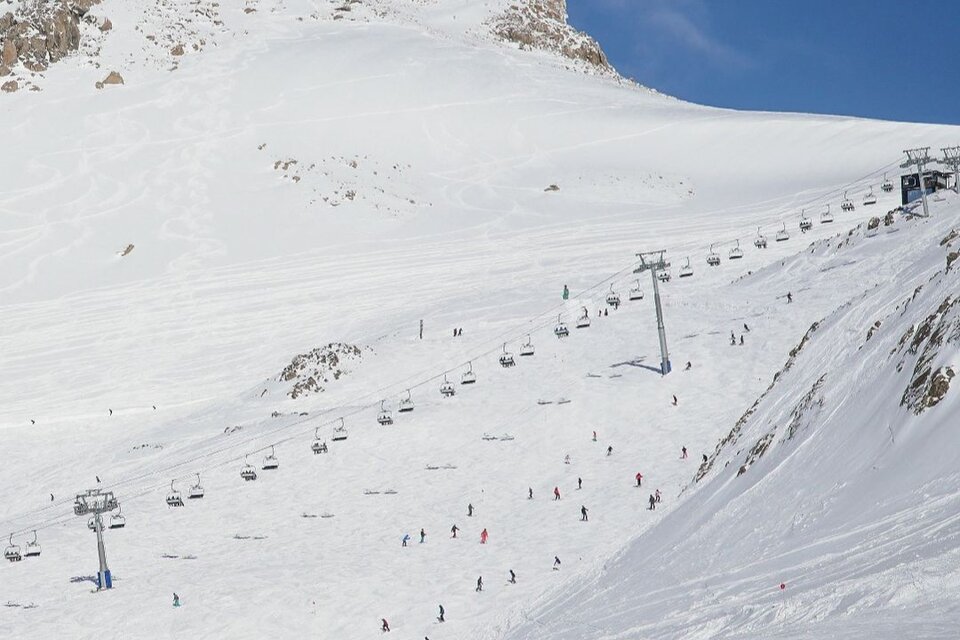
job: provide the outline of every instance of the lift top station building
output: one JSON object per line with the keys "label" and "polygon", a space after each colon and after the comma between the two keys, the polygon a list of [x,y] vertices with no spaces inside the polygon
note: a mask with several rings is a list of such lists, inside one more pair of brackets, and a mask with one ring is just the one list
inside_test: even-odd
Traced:
{"label": "lift top station building", "polygon": [[[946,190],[955,178],[952,173],[935,170],[924,171],[924,185],[926,194],[929,195],[941,190]],[[919,173],[901,175],[901,204],[904,205],[921,198],[921,192],[919,186]]]}

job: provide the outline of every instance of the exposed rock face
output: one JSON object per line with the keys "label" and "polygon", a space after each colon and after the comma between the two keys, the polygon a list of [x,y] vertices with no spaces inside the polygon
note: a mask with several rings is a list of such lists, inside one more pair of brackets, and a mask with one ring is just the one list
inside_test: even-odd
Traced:
{"label": "exposed rock face", "polygon": [[17,81],[12,80],[4,83],[0,85],[0,89],[4,92],[11,93],[17,91],[19,88]]}
{"label": "exposed rock face", "polygon": [[506,13],[494,19],[492,26],[493,34],[504,40],[517,43],[522,47],[553,51],[573,60],[579,60],[605,71],[612,71],[606,56],[597,42],[589,36],[572,28],[567,22],[566,0],[526,0],[508,8]]}
{"label": "exposed rock face", "polygon": [[354,345],[339,343],[331,343],[326,346],[314,349],[308,353],[298,355],[284,369],[277,378],[282,382],[295,382],[287,394],[292,400],[306,394],[324,392],[324,385],[348,373],[347,362],[360,360],[362,356],[362,349]]}
{"label": "exposed rock face", "polygon": [[17,14],[7,13],[0,17],[0,63],[6,67],[13,67],[19,62],[32,71],[42,71],[71,52],[77,50],[80,44],[79,22],[99,0],[31,0],[22,4]]}
{"label": "exposed rock face", "polygon": [[102,82],[103,85],[120,85],[124,84],[124,80],[121,74],[115,71],[111,71],[108,75]]}
{"label": "exposed rock face", "polygon": [[941,401],[948,390],[955,373],[951,366],[942,366],[934,370],[932,364],[944,343],[952,345],[960,342],[960,300],[947,297],[936,311],[928,316],[917,328],[900,339],[901,346],[910,340],[908,347],[898,366],[898,370],[903,369],[907,355],[918,355],[909,384],[901,399],[901,406],[905,406],[918,415],[935,406]]}

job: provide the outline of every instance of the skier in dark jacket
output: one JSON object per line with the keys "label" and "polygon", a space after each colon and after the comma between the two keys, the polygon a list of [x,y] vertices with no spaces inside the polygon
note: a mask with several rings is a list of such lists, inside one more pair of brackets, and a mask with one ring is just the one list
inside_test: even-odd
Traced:
{"label": "skier in dark jacket", "polygon": [[477,581],[475,591],[478,592],[482,592],[483,586],[482,576],[480,576]]}
{"label": "skier in dark jacket", "polygon": [[655,510],[655,504],[656,502],[654,494],[650,494],[649,499],[649,510]]}
{"label": "skier in dark jacket", "polygon": [[422,527],[420,533],[420,542],[421,544],[425,542],[425,535],[426,537],[425,531]]}
{"label": "skier in dark jacket", "polygon": [[456,538],[457,537],[457,533],[459,529],[455,523],[451,528],[452,538]]}
{"label": "skier in dark jacket", "polygon": [[467,513],[468,517],[472,517],[473,513],[473,507],[472,503],[469,503],[468,506],[468,511]]}
{"label": "skier in dark jacket", "polygon": [[588,521],[588,511],[586,507],[585,506],[581,506],[581,521],[585,521],[584,522]]}
{"label": "skier in dark jacket", "polygon": [[442,623],[443,622],[445,622],[445,612],[444,608],[442,604],[439,605],[439,612],[438,621]]}
{"label": "skier in dark jacket", "polygon": [[516,584],[516,576],[515,572],[511,569],[507,571],[509,571],[510,577],[509,582],[512,584]]}
{"label": "skier in dark jacket", "polygon": [[561,562],[558,556],[555,556],[553,567],[553,570],[557,571],[560,569],[561,563]]}

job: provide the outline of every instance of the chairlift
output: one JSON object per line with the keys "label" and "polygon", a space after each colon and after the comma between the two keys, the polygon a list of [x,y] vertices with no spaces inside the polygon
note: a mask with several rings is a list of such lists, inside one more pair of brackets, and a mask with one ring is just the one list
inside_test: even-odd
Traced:
{"label": "chairlift", "polygon": [[345,428],[344,420],[341,416],[339,425],[334,429],[332,437],[332,441],[337,442],[343,441],[347,440],[348,436],[348,432],[346,426]]}
{"label": "chairlift", "polygon": [[812,229],[812,220],[806,217],[804,210],[802,210],[799,224],[799,228],[802,233],[806,233],[808,231]]}
{"label": "chairlift", "polygon": [[450,383],[444,374],[444,380],[440,387],[440,392],[443,397],[450,397],[454,396],[456,392],[454,386]]}
{"label": "chairlift", "polygon": [[506,342],[503,345],[503,352],[499,358],[499,362],[502,367],[507,368],[515,366],[515,362],[512,354],[507,351],[506,346]]}
{"label": "chairlift", "polygon": [[586,328],[590,327],[589,313],[586,307],[583,307],[583,312],[582,316],[578,318],[575,326],[579,329],[582,328]]}
{"label": "chairlift", "polygon": [[781,242],[789,240],[789,234],[785,228],[785,221],[781,230],[777,231],[775,238],[775,242]]}
{"label": "chairlift", "polygon": [[881,190],[885,192],[889,192],[893,191],[893,185],[887,178],[887,176],[885,172],[883,181],[881,185]]}
{"label": "chairlift", "polygon": [[262,470],[274,470],[278,469],[279,465],[279,461],[275,455],[275,449],[273,445],[271,445],[270,453],[265,457],[261,466]]}
{"label": "chairlift", "polygon": [[257,474],[255,468],[251,465],[245,459],[245,463],[241,470],[240,475],[243,480],[248,481],[255,481],[257,478]]}
{"label": "chairlift", "polygon": [[669,268],[664,269],[659,271],[657,275],[658,280],[665,283],[671,281],[671,274]]}
{"label": "chairlift", "polygon": [[757,236],[754,240],[754,246],[759,249],[763,249],[767,248],[767,240],[765,236],[761,232],[758,226]]}
{"label": "chairlift", "polygon": [[693,271],[692,267],[690,263],[690,259],[688,256],[686,259],[686,264],[679,269],[678,277],[683,278],[689,277],[693,276]]}
{"label": "chairlift", "polygon": [[393,424],[392,412],[385,407],[385,400],[381,400],[381,405],[380,410],[377,417],[377,422],[382,426],[390,425]]}
{"label": "chairlift", "polygon": [[645,297],[638,278],[636,281],[636,286],[630,289],[629,296],[629,301],[641,300]]}
{"label": "chairlift", "polygon": [[120,507],[117,514],[113,514],[110,519],[109,526],[110,529],[120,529],[125,528],[126,523],[125,518],[122,514],[122,507]]}
{"label": "chairlift", "polygon": [[821,224],[826,224],[834,222],[834,218],[830,210],[830,204],[827,204],[825,209],[820,216],[820,220]]}
{"label": "chairlift", "polygon": [[[321,439],[319,432],[319,426],[315,430],[315,438],[311,446],[311,449],[315,455],[328,452],[327,445],[325,441]],[[392,418],[389,422],[392,423]]]}
{"label": "chairlift", "polygon": [[708,254],[706,261],[709,266],[719,266],[721,261],[719,254],[716,253],[713,248],[714,244],[710,244],[710,251]]}
{"label": "chairlift", "polygon": [[400,400],[398,406],[398,412],[401,413],[412,412],[415,406],[412,400],[410,391],[408,388],[407,393],[407,397]]}
{"label": "chairlift", "polygon": [[9,546],[6,547],[4,554],[5,559],[11,562],[17,562],[22,559],[20,546],[13,544],[12,540],[13,534],[10,534],[9,541]]}
{"label": "chairlift", "polygon": [[528,334],[527,341],[520,348],[519,355],[522,357],[527,357],[535,355],[535,349],[533,344],[532,344],[530,336]]}
{"label": "chairlift", "polygon": [[560,315],[558,315],[557,325],[555,326],[554,331],[555,335],[559,338],[561,338],[569,336],[569,331],[566,325],[562,320]]}
{"label": "chairlift", "polygon": [[847,196],[847,192],[845,190],[843,199],[841,203],[841,211],[847,212],[855,210],[855,206],[853,202],[849,200]]}
{"label": "chairlift", "polygon": [[730,260],[742,259],[744,255],[743,251],[739,246],[739,240],[736,240],[736,246],[729,251],[728,258]]}
{"label": "chairlift", "polygon": [[476,375],[472,369],[472,362],[468,362],[468,370],[462,374],[461,379],[461,385],[475,384],[477,380]]}
{"label": "chairlift", "polygon": [[872,184],[869,188],[868,194],[864,197],[863,204],[865,206],[875,205],[877,203],[877,199],[876,195],[872,192]]}
{"label": "chairlift", "polygon": [[33,540],[26,543],[24,551],[24,557],[37,557],[41,555],[41,546],[38,541],[36,532],[34,529],[33,534]]}
{"label": "chairlift", "polygon": [[97,531],[96,517],[91,515],[88,519],[87,524],[87,528],[92,531]]}
{"label": "chairlift", "polygon": [[621,301],[618,293],[614,291],[612,282],[611,284],[609,292],[606,297],[606,303],[610,306],[618,307]]}
{"label": "chairlift", "polygon": [[188,499],[201,499],[204,497],[205,493],[204,487],[202,486],[199,472],[195,475],[197,479],[195,484],[191,486],[190,490],[188,494]]}
{"label": "chairlift", "polygon": [[170,507],[183,507],[184,503],[179,491],[175,489],[175,481],[171,479],[171,487],[169,492],[166,497],[166,504]]}

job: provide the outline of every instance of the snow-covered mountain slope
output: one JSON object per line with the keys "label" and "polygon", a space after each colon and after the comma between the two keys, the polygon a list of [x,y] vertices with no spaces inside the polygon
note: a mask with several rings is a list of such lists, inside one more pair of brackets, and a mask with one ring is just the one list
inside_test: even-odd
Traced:
{"label": "snow-covered mountain slope", "polygon": [[[795,437],[772,447],[736,481],[729,479],[750,448],[777,423],[779,443],[790,412],[823,372],[807,353],[828,352],[841,364],[876,319],[883,321],[864,349],[879,349],[902,324],[922,321],[954,272],[920,293],[902,320],[894,309],[921,278],[932,274],[957,203],[947,200],[929,221],[899,221],[869,239],[847,231],[896,206],[898,198],[877,189],[885,170],[893,179],[901,148],[954,141],[958,128],[808,116],[721,111],[678,102],[552,51],[521,49],[492,35],[508,2],[207,2],[109,0],[90,10],[114,25],[95,34],[99,50],[60,61],[35,80],[43,91],[19,91],[0,98],[5,141],[25,153],[5,159],[0,198],[0,412],[4,450],[0,528],[22,546],[38,528],[42,557],[0,567],[0,634],[15,637],[296,637],[367,638],[386,616],[401,637],[466,638],[516,633],[533,637],[552,619],[568,637],[590,637],[605,625],[578,626],[558,614],[554,593],[599,589],[591,577],[606,563],[619,578],[637,571],[635,548],[687,544],[689,565],[662,567],[663,583],[708,562],[735,562],[691,535],[706,500],[775,509],[763,486],[786,452],[819,439],[813,409]],[[73,493],[92,485],[96,475],[119,496],[129,526],[106,534],[117,589],[91,597],[89,578],[97,566],[92,535],[70,511]],[[648,275],[643,301],[627,301],[637,250],[667,248],[675,276],[688,255],[696,273],[662,287],[675,373],[661,379]],[[718,632],[779,628],[779,620],[751,613],[719,619],[713,602],[689,590],[662,607],[674,617],[651,618],[666,638],[708,621]],[[759,396],[813,321],[823,326],[742,428],[739,441],[718,451],[704,480],[691,485],[701,451],[708,454]],[[179,510],[164,506],[171,477],[184,493],[200,471],[208,496]],[[417,409],[384,428],[375,421],[381,398],[393,410],[409,388]],[[282,465],[249,484],[238,477],[246,456],[257,467],[272,445]],[[826,412],[844,388],[859,398],[860,375],[827,376]],[[456,383],[470,361],[480,380],[444,400],[437,390],[445,374]],[[637,617],[626,608],[606,608],[630,638]],[[773,518],[754,537],[774,548],[781,520]],[[625,303],[597,318],[611,283]],[[916,419],[927,424],[957,401],[951,395]],[[559,313],[575,335],[560,341],[551,332]],[[645,497],[661,488],[662,510],[645,512]],[[110,70],[121,72],[125,85],[96,88]],[[340,415],[350,432],[346,443],[330,440]],[[583,305],[593,318],[590,329],[572,329]],[[724,259],[718,269],[704,263],[711,243]],[[519,365],[503,370],[496,359],[506,347]],[[852,213],[838,211],[844,189],[858,205]],[[538,350],[531,359],[518,354],[528,334]],[[315,434],[330,444],[329,454],[310,452]],[[815,226],[801,235],[797,225],[803,207]],[[875,208],[858,206],[870,187],[880,198]],[[738,262],[725,259],[737,240],[747,255]],[[837,221],[819,224],[819,209],[828,203]],[[937,350],[932,370],[951,363],[948,351]],[[766,250],[753,249],[758,226],[770,241]],[[869,310],[862,327],[843,308]],[[831,609],[822,624],[842,624],[840,609]],[[892,385],[914,370],[913,354],[907,360]],[[439,602],[448,610],[442,628],[433,621]],[[743,347],[727,342],[748,323]],[[173,590],[183,596],[184,608],[168,608]],[[890,434],[863,436],[878,448]],[[773,242],[779,228],[790,230],[790,241]],[[578,523],[580,505],[589,507],[590,522]]]}

